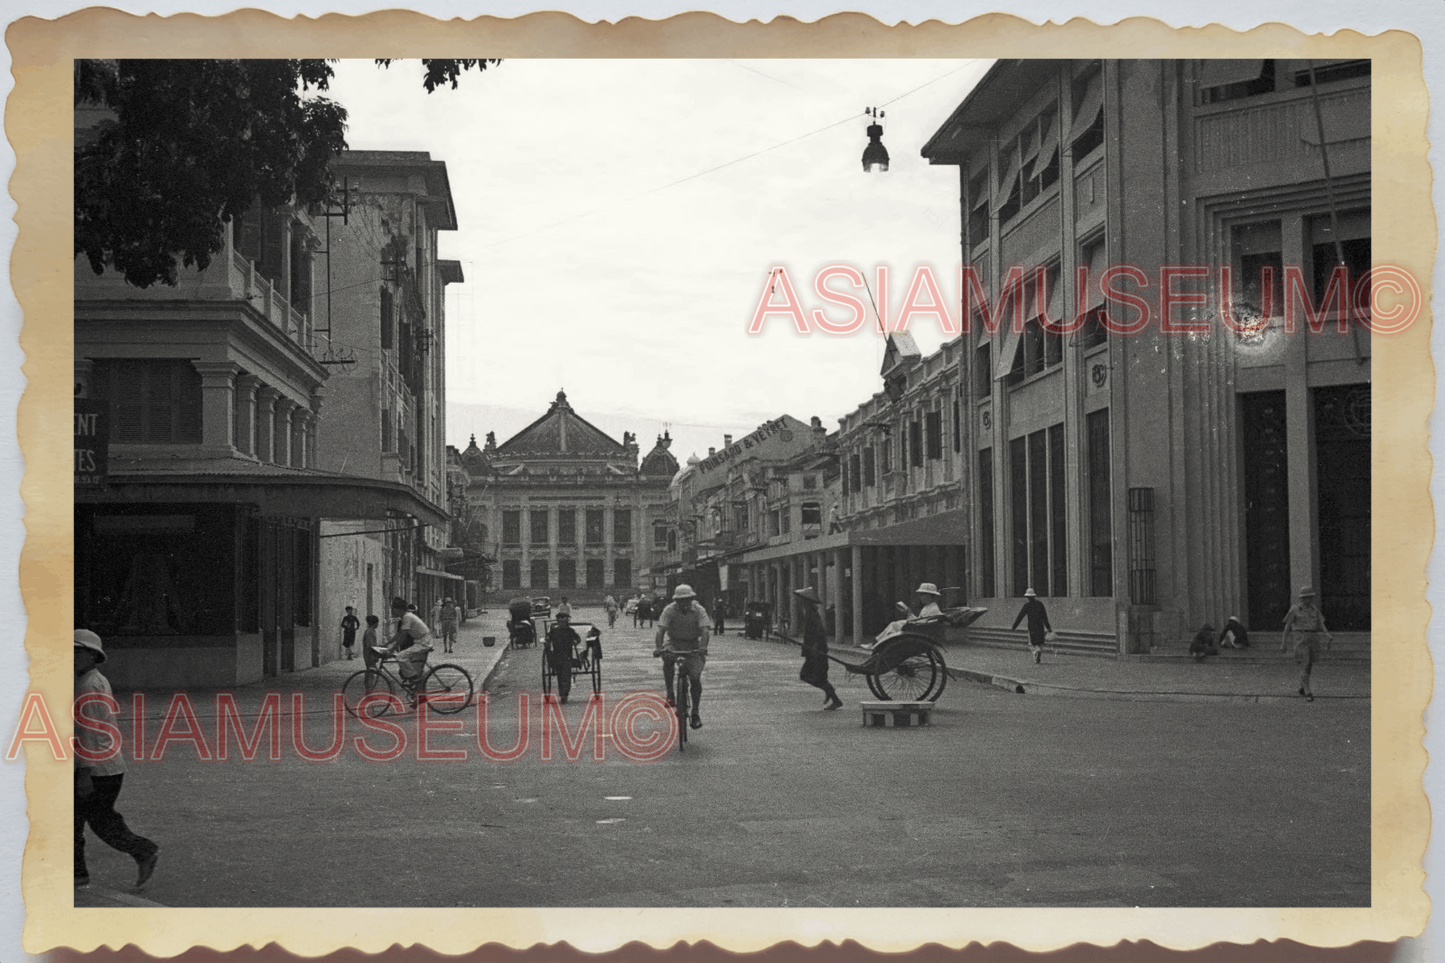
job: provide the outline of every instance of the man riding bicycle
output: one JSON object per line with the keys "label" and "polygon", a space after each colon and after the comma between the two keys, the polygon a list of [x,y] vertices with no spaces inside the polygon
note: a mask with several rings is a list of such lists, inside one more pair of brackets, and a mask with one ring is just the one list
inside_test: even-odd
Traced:
{"label": "man riding bicycle", "polygon": [[391,607],[392,616],[398,620],[397,630],[390,643],[382,651],[388,655],[396,654],[398,670],[402,682],[407,685],[415,685],[424,673],[427,657],[432,650],[430,629],[415,613],[409,610],[409,603],[403,598],[397,597],[392,600]]}
{"label": "man riding bicycle", "polygon": [[689,585],[681,584],[676,587],[672,602],[664,608],[657,622],[654,656],[662,658],[668,703],[675,706],[674,674],[679,666],[686,679],[690,680],[691,706],[690,728],[697,729],[703,727],[699,709],[702,688],[701,675],[705,664],[709,639],[707,611],[696,601],[697,597]]}

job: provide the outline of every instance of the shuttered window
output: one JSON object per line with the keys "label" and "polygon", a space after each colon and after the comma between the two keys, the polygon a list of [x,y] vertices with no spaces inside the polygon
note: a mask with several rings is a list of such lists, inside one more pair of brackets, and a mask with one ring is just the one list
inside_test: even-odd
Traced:
{"label": "shuttered window", "polygon": [[201,440],[201,380],[193,365],[185,360],[105,360],[96,362],[93,371],[92,391],[96,398],[108,400],[110,407],[111,442],[121,444],[199,444]]}

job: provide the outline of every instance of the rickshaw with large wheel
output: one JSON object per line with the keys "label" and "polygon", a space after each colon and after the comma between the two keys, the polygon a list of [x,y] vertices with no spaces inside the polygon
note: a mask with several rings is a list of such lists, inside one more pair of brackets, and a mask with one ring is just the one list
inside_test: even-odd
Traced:
{"label": "rickshaw with large wheel", "polygon": [[[593,693],[601,693],[601,671],[602,653],[600,628],[593,623],[574,622],[569,625],[577,633],[579,641],[572,646],[570,653],[565,654],[562,666],[568,673],[570,680],[585,675],[590,675]],[[558,674],[558,666],[554,664],[549,643],[544,646],[542,662],[542,684],[544,693],[551,693]]]}
{"label": "rickshaw with large wheel", "polygon": [[829,659],[842,665],[849,675],[864,675],[872,695],[883,701],[914,702],[937,701],[946,687],[948,672],[941,645],[947,627],[966,627],[988,611],[982,608],[958,607],[944,610],[943,615],[907,621],[899,632],[876,641],[866,660],[860,663],[837,657],[830,652]]}
{"label": "rickshaw with large wheel", "polygon": [[527,598],[514,599],[508,604],[509,618],[507,622],[510,644],[515,648],[521,649],[535,645],[537,638],[536,627],[532,619],[533,607],[532,599]]}

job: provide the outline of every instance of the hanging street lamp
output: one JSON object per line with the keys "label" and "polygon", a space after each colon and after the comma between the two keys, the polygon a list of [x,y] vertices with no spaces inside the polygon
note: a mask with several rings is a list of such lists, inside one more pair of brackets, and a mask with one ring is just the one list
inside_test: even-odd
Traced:
{"label": "hanging street lamp", "polygon": [[885,172],[889,170],[889,155],[881,140],[883,129],[879,122],[884,116],[884,112],[876,108],[867,108],[864,115],[873,119],[866,130],[869,141],[862,154],[862,163],[865,174],[876,171]]}

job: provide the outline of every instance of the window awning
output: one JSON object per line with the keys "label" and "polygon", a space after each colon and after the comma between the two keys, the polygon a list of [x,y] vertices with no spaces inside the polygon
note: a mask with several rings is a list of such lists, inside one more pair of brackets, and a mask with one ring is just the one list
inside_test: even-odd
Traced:
{"label": "window awning", "polygon": [[1085,95],[1079,108],[1074,117],[1069,130],[1070,143],[1086,131],[1100,115],[1102,107],[1102,74],[1096,73],[1089,81]]}
{"label": "window awning", "polygon": [[1019,160],[1016,151],[1010,150],[1011,158],[1004,176],[999,183],[998,190],[993,206],[995,209],[1003,204],[1011,194],[1013,186],[1019,172]]}
{"label": "window awning", "polygon": [[1002,322],[1000,331],[1001,345],[995,366],[995,380],[1002,380],[1010,374],[1014,357],[1020,342],[1021,333],[1015,331],[1010,318]]}
{"label": "window awning", "polygon": [[1057,125],[1051,123],[1038,152],[1031,170],[1026,173],[1030,179],[1036,179],[1050,164],[1058,152],[1059,143]]}
{"label": "window awning", "polygon": [[1092,310],[1102,305],[1104,301],[1100,279],[1108,266],[1107,244],[1101,237],[1097,242],[1088,249],[1089,263],[1089,275],[1085,298],[1085,310]]}
{"label": "window awning", "polygon": [[1207,88],[1220,87],[1238,83],[1250,82],[1259,79],[1263,71],[1264,59],[1219,59],[1202,61],[1202,68],[1200,76],[1200,86]]}
{"label": "window awning", "polygon": [[425,524],[439,527],[447,524],[451,517],[407,486],[396,482],[319,472],[278,469],[268,474],[254,468],[240,473],[170,471],[112,471],[105,486],[76,491],[77,503],[226,503],[253,506],[260,515],[271,517],[307,517],[333,519],[385,519],[406,514]]}

